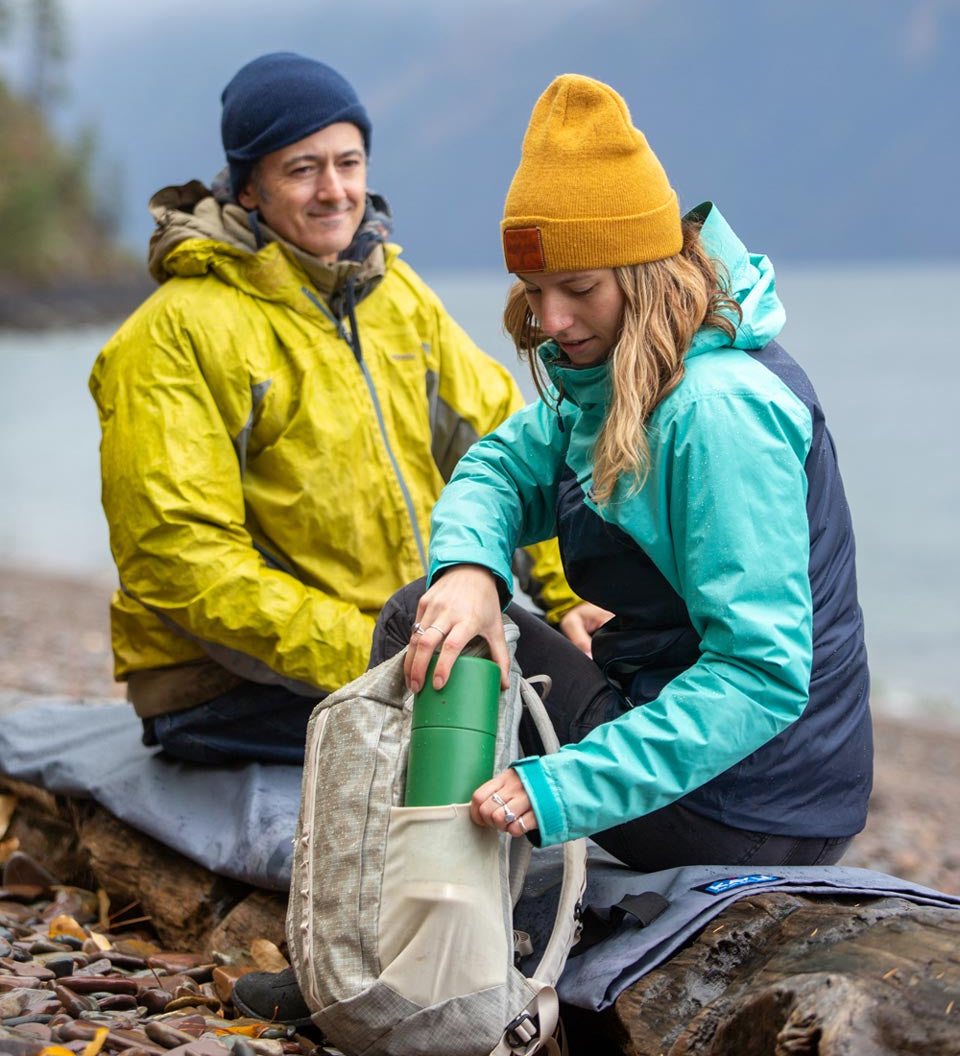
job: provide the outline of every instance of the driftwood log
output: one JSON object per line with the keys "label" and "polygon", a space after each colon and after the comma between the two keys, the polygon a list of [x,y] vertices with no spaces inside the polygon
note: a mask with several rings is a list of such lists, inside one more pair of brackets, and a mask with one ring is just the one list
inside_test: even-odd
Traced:
{"label": "driftwood log", "polygon": [[[599,1033],[608,1040],[609,1048],[583,1051],[678,1056],[957,1056],[960,1052],[960,911],[922,907],[897,898],[809,897],[776,892],[748,896],[730,905],[690,944],[622,993],[612,1008],[599,1015]],[[576,1039],[586,1041],[586,1030],[597,1034],[597,1024],[569,1009],[566,1018]]]}
{"label": "driftwood log", "polygon": [[21,782],[0,777],[0,790],[17,795],[17,805],[6,835],[62,882],[105,891],[115,912],[122,907],[131,907],[123,916],[145,916],[163,944],[172,950],[217,951],[230,955],[249,946],[251,938],[264,938],[280,946],[284,941],[285,895],[264,891],[213,873],[122,822],[91,800],[55,795]]}
{"label": "driftwood log", "polygon": [[[809,897],[777,892],[748,896],[732,904],[671,959],[627,989],[610,1009],[598,1014],[567,1007],[563,1012],[572,1055],[695,1056],[954,1056],[960,1055],[960,911],[923,907],[896,898]],[[91,801],[56,796],[22,783],[0,779],[0,791],[15,794],[18,801],[6,836],[64,882],[105,891],[114,910],[136,904],[168,949],[235,954],[259,937],[283,946],[285,897],[216,876],[114,818]]]}

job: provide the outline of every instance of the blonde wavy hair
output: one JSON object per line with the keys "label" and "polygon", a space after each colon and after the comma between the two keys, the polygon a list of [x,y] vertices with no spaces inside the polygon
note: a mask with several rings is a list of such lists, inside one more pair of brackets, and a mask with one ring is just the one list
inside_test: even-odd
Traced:
{"label": "blonde wavy hair", "polygon": [[[641,489],[649,470],[649,449],[645,425],[658,404],[681,382],[684,372],[683,358],[699,328],[716,327],[732,341],[742,312],[726,289],[726,277],[701,245],[699,221],[683,220],[683,245],[678,255],[662,260],[612,269],[626,300],[618,341],[609,357],[613,396],[594,450],[593,496],[599,505],[608,502],[620,476],[633,477],[628,495]],[[504,313],[504,325],[520,356],[528,361],[537,391],[547,403],[548,378],[535,350],[546,338],[529,307],[519,280],[509,291]],[[561,389],[557,403],[564,397]]]}

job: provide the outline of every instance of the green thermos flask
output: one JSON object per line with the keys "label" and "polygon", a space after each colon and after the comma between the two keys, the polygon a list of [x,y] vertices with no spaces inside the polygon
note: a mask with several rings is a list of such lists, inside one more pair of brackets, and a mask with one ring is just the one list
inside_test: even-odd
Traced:
{"label": "green thermos flask", "polygon": [[428,806],[468,802],[477,787],[493,776],[500,689],[500,669],[488,659],[461,655],[455,660],[446,685],[440,690],[434,690],[432,683],[437,656],[431,660],[424,685],[414,701],[404,806]]}

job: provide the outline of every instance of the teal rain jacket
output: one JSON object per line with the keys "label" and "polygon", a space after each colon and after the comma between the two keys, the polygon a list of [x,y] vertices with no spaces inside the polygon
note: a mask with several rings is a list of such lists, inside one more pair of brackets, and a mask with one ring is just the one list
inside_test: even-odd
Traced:
{"label": "teal rain jacket", "polygon": [[[687,661],[662,676],[652,695],[632,692],[638,681],[618,680],[635,707],[552,757],[523,759],[515,764],[532,803],[544,845],[594,833],[688,797],[691,808],[739,828],[796,835],[844,836],[862,828],[871,779],[866,664],[853,573],[853,543],[838,473],[829,477],[842,508],[833,509],[834,526],[845,524],[843,539],[829,546],[823,567],[844,566],[843,591],[853,596],[829,622],[850,620],[839,647],[832,627],[823,629],[823,664],[844,658],[834,689],[827,677],[809,731],[793,743],[776,741],[804,714],[810,694],[814,633],[807,461],[816,435],[818,464],[822,442],[833,452],[813,390],[788,384],[791,370],[809,387],[804,375],[774,341],[786,319],[768,259],[749,255],[716,209],[708,204],[702,238],[712,256],[723,263],[743,315],[732,345],[718,329],[701,329],[686,356],[684,380],[657,407],[648,423],[650,469],[641,491],[629,494],[629,481],[621,481],[602,510],[591,498],[592,454],[609,398],[608,365],[572,370],[552,341],[539,350],[562,402],[556,410],[543,401],[519,411],[467,453],[433,511],[430,574],[466,561],[486,566],[508,585],[513,547],[559,534],[567,577],[580,595],[618,614],[594,639],[594,656],[600,660],[599,640],[624,641],[626,668],[645,678],[643,654],[630,655],[630,608],[645,605],[644,596],[623,600],[626,547],[638,552],[676,604],[692,643]],[[595,524],[600,539],[625,539],[600,555],[575,552],[584,533],[563,530],[571,501]],[[837,752],[839,764],[819,788],[816,768],[830,769],[831,738],[856,745],[855,760]],[[826,612],[838,592],[831,573],[815,578]],[[852,723],[830,709],[854,709],[854,736],[838,732]],[[762,358],[771,349],[787,367],[779,372]]]}

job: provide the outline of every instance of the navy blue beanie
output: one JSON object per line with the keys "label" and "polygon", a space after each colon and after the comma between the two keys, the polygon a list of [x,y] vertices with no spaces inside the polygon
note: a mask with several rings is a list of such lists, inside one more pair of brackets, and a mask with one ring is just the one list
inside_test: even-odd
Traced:
{"label": "navy blue beanie", "polygon": [[221,140],[230,166],[232,190],[235,196],[247,185],[253,167],[257,160],[334,123],[349,122],[360,128],[366,152],[370,150],[371,126],[368,115],[348,81],[326,64],[289,52],[277,52],[261,56],[241,68],[222,92]]}

